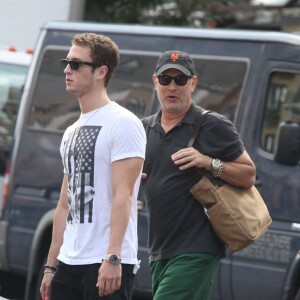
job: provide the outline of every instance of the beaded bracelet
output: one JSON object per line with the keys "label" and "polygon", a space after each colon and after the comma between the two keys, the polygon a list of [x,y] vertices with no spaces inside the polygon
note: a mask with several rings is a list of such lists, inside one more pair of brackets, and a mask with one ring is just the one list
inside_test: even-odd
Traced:
{"label": "beaded bracelet", "polygon": [[48,270],[44,271],[44,275],[45,274],[49,273],[54,275],[56,273],[53,271],[46,271]]}
{"label": "beaded bracelet", "polygon": [[214,177],[220,177],[222,175],[223,171],[223,165],[221,161],[219,168],[218,169],[217,175]]}
{"label": "beaded bracelet", "polygon": [[56,268],[52,266],[50,266],[46,264],[44,266],[45,269],[49,269],[54,272],[56,271]]}

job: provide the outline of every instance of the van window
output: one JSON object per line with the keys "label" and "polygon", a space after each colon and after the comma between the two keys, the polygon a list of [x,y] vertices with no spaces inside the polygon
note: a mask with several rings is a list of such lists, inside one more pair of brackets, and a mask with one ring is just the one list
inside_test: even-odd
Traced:
{"label": "van window", "polygon": [[[77,98],[66,91],[65,80],[65,75],[60,65],[60,59],[66,57],[68,50],[58,49],[48,49],[44,55],[38,76],[37,83],[34,93],[32,108],[29,119],[29,124],[30,128],[54,131],[60,130],[64,131],[67,127],[76,121],[79,115],[79,107]],[[121,53],[121,61],[114,75],[109,84],[108,93],[110,98],[131,111],[139,117],[145,116],[150,107],[151,100],[153,97],[153,88],[151,80],[152,70],[156,62],[156,58],[134,54]]]}
{"label": "van window", "polygon": [[193,95],[193,101],[198,105],[209,110],[212,110],[224,115],[233,122],[239,100],[241,97],[242,88],[246,78],[248,65],[246,61],[231,60],[206,58],[194,59],[194,60],[198,82],[197,88]]}
{"label": "van window", "polygon": [[28,69],[28,66],[24,65],[25,66],[3,63],[1,61],[0,66],[0,173],[2,174],[4,171],[5,160],[10,147],[17,115],[19,108],[21,98],[24,84]]}
{"label": "van window", "polygon": [[34,91],[32,109],[29,118],[29,125],[35,129],[44,129],[52,131],[62,130],[63,131],[70,125],[77,120],[79,113],[78,99],[66,91],[65,75],[60,65],[60,59],[65,58],[68,52],[68,49],[47,49],[44,53],[38,74],[37,83]]}
{"label": "van window", "polygon": [[[63,131],[79,117],[79,108],[77,98],[66,92],[65,83],[65,75],[60,66],[60,59],[66,57],[68,49],[52,49],[50,48],[45,51],[38,76],[36,87],[34,92],[32,109],[29,119],[29,124],[32,128],[37,129],[59,131]],[[198,85],[193,95],[193,100],[196,104],[208,109],[216,111],[224,115],[233,121],[236,110],[241,94],[242,89],[247,73],[247,63],[244,61],[218,59],[206,58],[194,58],[196,72],[199,78]],[[158,56],[143,52],[122,50],[120,63],[108,87],[108,93],[111,99],[117,102],[131,111],[141,118],[148,115],[151,112],[152,104],[155,94],[151,78],[157,61]]]}
{"label": "van window", "polygon": [[264,121],[262,129],[260,141],[262,149],[270,153],[274,153],[275,149],[274,144],[277,130],[280,123],[284,121],[289,121],[300,122],[300,74],[284,72],[275,72],[272,73],[268,87],[266,106],[263,119]]}
{"label": "van window", "polygon": [[121,59],[118,67],[108,87],[108,91],[110,98],[134,113],[140,118],[144,117],[150,113],[151,105],[154,98],[154,90],[151,78],[156,64],[157,58],[156,56],[150,56],[140,53],[131,54],[129,53],[121,52]]}

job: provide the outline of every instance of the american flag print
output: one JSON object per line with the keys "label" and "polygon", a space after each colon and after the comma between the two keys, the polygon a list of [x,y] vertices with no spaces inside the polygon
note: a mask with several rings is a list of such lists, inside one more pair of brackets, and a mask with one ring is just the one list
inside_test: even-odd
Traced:
{"label": "american flag print", "polygon": [[101,126],[83,126],[76,129],[71,135],[65,145],[65,153],[66,153],[64,161],[68,176],[68,196],[69,212],[67,222],[73,224],[78,223],[93,222],[93,198],[95,193],[94,186],[94,167],[95,149],[96,141],[101,129]]}

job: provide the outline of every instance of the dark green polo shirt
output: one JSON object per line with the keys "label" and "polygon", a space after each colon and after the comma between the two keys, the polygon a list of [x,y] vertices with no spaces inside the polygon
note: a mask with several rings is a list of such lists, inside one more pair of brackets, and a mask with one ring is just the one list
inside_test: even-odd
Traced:
{"label": "dark green polo shirt", "polygon": [[[208,220],[202,207],[192,195],[189,190],[201,177],[194,168],[182,171],[172,162],[171,155],[181,149],[186,148],[192,133],[197,114],[200,108],[192,104],[184,119],[166,134],[160,125],[161,111],[142,120],[147,134],[147,142],[146,155],[143,172],[147,173],[148,178],[142,182],[148,211],[150,260],[158,260],[170,258],[183,253],[194,252],[205,252],[217,254],[222,257],[226,254],[224,246],[217,238]],[[193,146],[204,154],[226,161],[232,161],[241,155],[244,150],[243,144],[233,124],[222,115],[211,112],[205,118],[201,129]]]}

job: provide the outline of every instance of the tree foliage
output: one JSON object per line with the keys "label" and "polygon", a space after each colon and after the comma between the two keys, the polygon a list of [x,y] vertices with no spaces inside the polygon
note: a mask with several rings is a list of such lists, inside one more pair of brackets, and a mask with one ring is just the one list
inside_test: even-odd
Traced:
{"label": "tree foliage", "polygon": [[206,26],[208,22],[212,22],[217,26],[221,26],[234,18],[232,13],[223,14],[223,7],[231,7],[243,4],[246,5],[249,0],[233,0],[229,1],[211,0],[153,0],[86,0],[85,20],[92,21],[116,23],[132,23],[153,24],[187,26]]}
{"label": "tree foliage", "polygon": [[92,21],[106,22],[115,23],[142,23],[141,17],[141,12],[145,9],[149,9],[153,8],[162,1],[158,0],[102,0],[86,0],[85,20]]}

